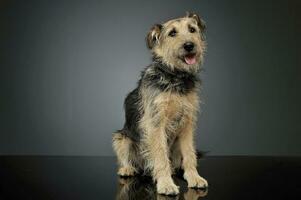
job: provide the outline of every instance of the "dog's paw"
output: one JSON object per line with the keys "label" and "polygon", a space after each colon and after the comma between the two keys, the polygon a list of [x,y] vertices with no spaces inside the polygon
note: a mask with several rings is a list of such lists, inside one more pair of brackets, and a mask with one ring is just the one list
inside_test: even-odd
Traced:
{"label": "dog's paw", "polygon": [[208,182],[203,178],[196,173],[191,173],[187,172],[189,173],[184,173],[184,177],[185,179],[188,183],[188,187],[191,188],[207,188],[208,186]]}
{"label": "dog's paw", "polygon": [[119,176],[125,177],[130,176],[134,176],[135,174],[135,169],[131,167],[123,167],[119,168],[119,169],[117,173]]}
{"label": "dog's paw", "polygon": [[179,194],[179,189],[177,185],[175,185],[171,177],[166,177],[168,178],[159,178],[157,181],[157,191],[159,194],[168,195],[175,195]]}

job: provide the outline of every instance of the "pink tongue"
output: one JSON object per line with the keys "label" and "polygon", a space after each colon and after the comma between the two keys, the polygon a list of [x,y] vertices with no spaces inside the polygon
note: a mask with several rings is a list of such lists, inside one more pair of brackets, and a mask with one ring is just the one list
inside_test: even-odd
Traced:
{"label": "pink tongue", "polygon": [[196,63],[196,59],[195,56],[185,56],[185,58],[184,58],[186,63],[190,65],[195,64]]}

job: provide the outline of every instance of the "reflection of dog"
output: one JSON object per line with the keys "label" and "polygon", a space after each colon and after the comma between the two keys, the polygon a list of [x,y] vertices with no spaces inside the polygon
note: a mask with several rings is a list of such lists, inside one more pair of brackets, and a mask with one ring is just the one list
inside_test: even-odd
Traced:
{"label": "reflection of dog", "polygon": [[201,197],[205,197],[207,195],[208,191],[209,190],[197,190],[189,188],[188,189],[184,194],[184,195],[177,196],[174,198],[169,196],[161,195],[156,193],[155,185],[152,182],[148,177],[138,176],[140,177],[119,178],[119,181],[117,195],[117,200],[139,200],[143,199],[152,200],[178,200],[182,199],[187,200],[197,200]]}
{"label": "reflection of dog", "polygon": [[171,20],[163,24],[158,24],[152,27],[147,36],[147,44],[153,55],[153,63],[144,70],[138,83],[138,87],[128,94],[125,100],[126,121],[122,130],[116,132],[113,136],[113,147],[116,153],[120,166],[118,174],[122,176],[132,176],[140,170],[151,172],[152,177],[157,183],[157,193],[170,195],[179,193],[179,189],[174,183],[171,176],[174,169],[180,168],[184,170],[184,177],[187,181],[189,187],[198,188],[207,187],[207,181],[199,176],[196,167],[197,163],[193,137],[199,103],[198,90],[200,83],[198,76],[205,49],[205,42],[203,37],[205,26],[203,21],[195,14],[189,14],[185,17]]}

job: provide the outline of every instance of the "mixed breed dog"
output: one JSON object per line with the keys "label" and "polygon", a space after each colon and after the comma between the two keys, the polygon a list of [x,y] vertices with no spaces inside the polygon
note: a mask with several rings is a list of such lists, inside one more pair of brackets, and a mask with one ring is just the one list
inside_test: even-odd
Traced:
{"label": "mixed breed dog", "polygon": [[204,37],[205,23],[197,14],[189,13],[184,17],[170,20],[162,24],[157,24],[152,27],[146,37],[147,45],[152,54],[152,63],[142,71],[137,87],[127,95],[124,102],[125,114],[125,123],[122,129],[113,134],[113,148],[117,156],[119,166],[118,175],[123,176],[131,176],[141,173],[151,175],[156,185],[157,193],[167,195],[178,195],[179,189],[172,179],[172,175],[176,173],[179,169],[183,170],[183,177],[187,182],[189,188],[206,188],[208,185],[207,181],[198,174],[196,152],[194,144],[194,135],[199,107],[199,99],[198,92],[201,82],[198,76],[203,59],[206,46]]}

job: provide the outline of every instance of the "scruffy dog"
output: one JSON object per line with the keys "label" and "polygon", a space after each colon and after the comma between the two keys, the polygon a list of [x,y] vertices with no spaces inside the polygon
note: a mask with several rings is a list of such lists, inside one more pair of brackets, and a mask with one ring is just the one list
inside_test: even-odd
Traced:
{"label": "scruffy dog", "polygon": [[126,121],[122,130],[120,130],[113,134],[113,147],[116,153],[120,167],[117,173],[121,176],[131,176],[141,171],[150,173],[156,183],[157,190],[158,194],[175,195],[179,193],[179,189],[174,183],[172,175],[176,169],[180,169],[184,170],[184,178],[188,183],[188,187],[195,188],[203,188],[208,186],[207,181],[199,175],[196,168],[197,162],[193,138],[199,104],[198,90],[200,85],[198,74],[202,62],[206,44],[204,40],[204,33],[205,25],[198,15],[189,12],[185,17],[171,20],[161,24],[157,24],[153,26],[147,36],[147,45],[151,51],[153,56],[153,60],[152,64],[145,68],[141,75],[137,88],[128,94],[124,103]]}

